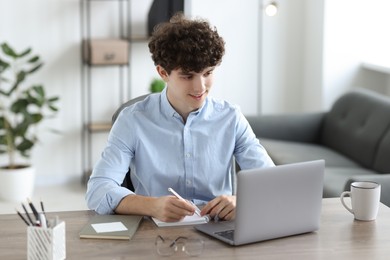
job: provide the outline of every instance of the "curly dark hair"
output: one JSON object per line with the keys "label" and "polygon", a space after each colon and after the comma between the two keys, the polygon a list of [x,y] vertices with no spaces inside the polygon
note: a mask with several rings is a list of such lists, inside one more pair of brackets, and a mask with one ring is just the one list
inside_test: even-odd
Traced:
{"label": "curly dark hair", "polygon": [[182,13],[177,13],[167,22],[159,24],[155,27],[148,45],[155,65],[160,65],[170,74],[172,70],[179,68],[186,72],[194,72],[198,73],[206,68],[219,65],[225,52],[225,43],[222,37],[220,37],[215,27],[211,27],[208,21],[199,19],[192,20],[185,18]]}

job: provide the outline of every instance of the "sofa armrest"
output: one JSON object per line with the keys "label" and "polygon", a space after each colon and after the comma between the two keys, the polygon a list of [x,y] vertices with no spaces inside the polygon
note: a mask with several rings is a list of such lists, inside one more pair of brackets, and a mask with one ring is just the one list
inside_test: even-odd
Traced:
{"label": "sofa armrest", "polygon": [[251,116],[246,117],[256,136],[260,138],[266,138],[289,141],[312,143],[318,143],[319,141],[322,124],[325,113],[320,113],[287,114]]}
{"label": "sofa armrest", "polygon": [[350,190],[350,186],[352,182],[363,181],[371,181],[379,183],[381,186],[381,202],[386,205],[390,207],[390,173],[386,174],[382,174],[364,175],[360,175],[354,176],[347,180],[346,184],[345,184],[344,188],[345,192]]}

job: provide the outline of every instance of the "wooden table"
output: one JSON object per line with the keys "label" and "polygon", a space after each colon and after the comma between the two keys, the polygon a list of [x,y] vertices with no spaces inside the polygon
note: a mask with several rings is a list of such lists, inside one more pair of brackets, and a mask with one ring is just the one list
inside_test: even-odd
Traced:
{"label": "wooden table", "polygon": [[[153,259],[160,258],[156,252],[154,242],[157,234],[167,237],[174,238],[180,235],[191,237],[201,237],[205,242],[205,249],[200,258],[205,259],[340,259],[390,259],[390,209],[381,203],[377,221],[363,222],[354,220],[352,214],[343,208],[338,198],[323,199],[323,205],[320,231],[236,247],[227,245],[198,232],[191,227],[157,228],[149,219],[145,218],[132,240],[128,241],[85,239],[80,239],[78,234],[81,229],[95,213],[91,211],[79,211],[47,213],[50,218],[56,215],[66,222],[67,259],[91,259],[95,260],[102,259]],[[0,259],[26,259],[27,248],[26,235],[26,226],[16,214],[0,215]],[[187,257],[184,252],[177,252],[172,258],[180,258]]]}

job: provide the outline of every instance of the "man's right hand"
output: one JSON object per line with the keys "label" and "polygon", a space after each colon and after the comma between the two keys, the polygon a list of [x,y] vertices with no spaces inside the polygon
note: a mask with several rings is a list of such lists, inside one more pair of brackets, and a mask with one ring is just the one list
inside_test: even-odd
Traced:
{"label": "man's right hand", "polygon": [[182,219],[186,216],[192,216],[195,212],[195,207],[189,203],[180,199],[179,199],[174,196],[165,196],[157,198],[156,203],[155,210],[153,216],[156,218],[165,222],[171,222],[178,221]]}
{"label": "man's right hand", "polygon": [[116,214],[127,214],[142,215],[154,217],[162,221],[167,222],[172,222],[179,221],[186,216],[192,216],[195,212],[195,207],[188,202],[179,199],[174,196],[149,197],[138,195],[129,195],[123,198],[115,210]]}

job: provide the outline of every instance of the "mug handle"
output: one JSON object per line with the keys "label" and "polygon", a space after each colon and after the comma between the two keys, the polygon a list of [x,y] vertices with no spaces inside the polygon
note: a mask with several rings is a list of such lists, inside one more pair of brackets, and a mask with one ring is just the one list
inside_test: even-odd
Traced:
{"label": "mug handle", "polygon": [[340,199],[342,204],[350,213],[354,214],[353,210],[351,209],[353,208],[349,208],[345,202],[344,199],[344,197],[348,196],[351,197],[351,192],[349,191],[345,191],[340,195]]}

